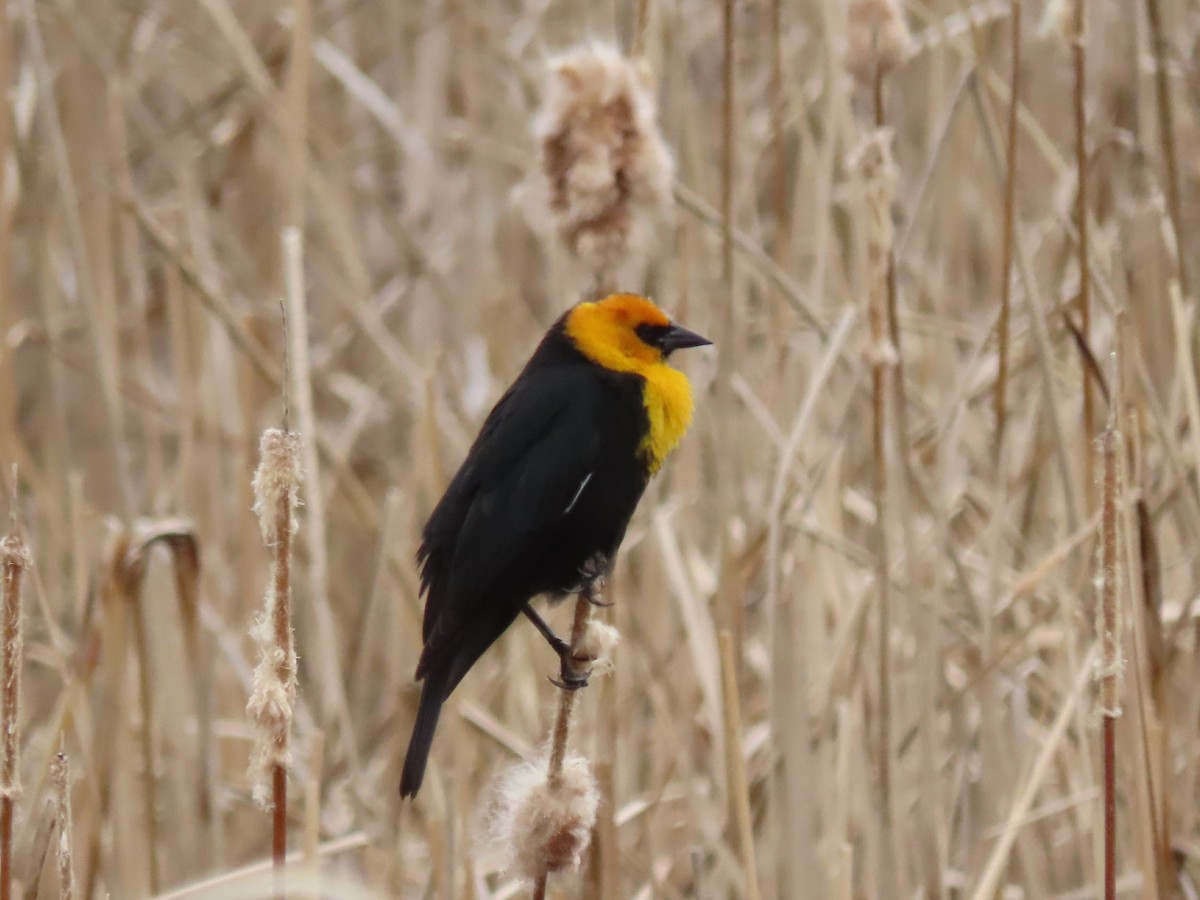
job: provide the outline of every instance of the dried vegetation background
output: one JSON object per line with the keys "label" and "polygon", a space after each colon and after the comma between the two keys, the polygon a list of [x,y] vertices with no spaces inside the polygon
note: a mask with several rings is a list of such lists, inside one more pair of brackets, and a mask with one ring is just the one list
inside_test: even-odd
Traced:
{"label": "dried vegetation background", "polygon": [[[419,527],[485,414],[546,326],[588,287],[530,221],[527,190],[540,171],[534,121],[547,54],[595,35],[642,49],[675,165],[675,214],[656,227],[648,270],[625,278],[718,345],[681,360],[698,389],[697,425],[638,510],[609,595],[622,640],[614,672],[585,691],[572,742],[594,762],[604,798],[583,883],[590,897],[744,896],[751,856],[767,897],[1095,897],[1101,880],[1101,774],[1093,615],[1100,498],[1082,415],[1083,358],[1066,320],[1078,322],[1071,46],[1055,29],[1039,37],[1040,3],[1025,8],[1005,438],[998,443],[995,408],[1010,48],[1008,3],[911,2],[905,11],[916,45],[885,83],[896,178],[890,217],[859,152],[874,122],[871,95],[846,72],[846,10],[841,0],[737,2],[731,154],[725,155],[722,4],[674,0],[635,3],[197,0],[10,0],[0,24],[4,206],[0,220],[0,461],[19,466],[19,519],[34,560],[25,582],[25,661],[14,872],[27,896],[57,896],[59,878],[50,845],[61,747],[70,758],[76,894],[142,897],[267,858],[270,817],[253,806],[247,768],[255,733],[245,714],[256,650],[248,635],[269,571],[250,496],[259,433],[281,421],[283,226],[302,222],[308,316],[290,334],[313,400],[294,404],[292,424],[311,438],[293,575],[300,690],[292,734],[292,846],[373,896],[516,896],[481,836],[490,781],[517,754],[536,754],[552,719],[555,661],[533,629],[518,622],[447,705],[420,801],[401,809],[397,773],[415,707],[420,608],[413,562]],[[1125,896],[1194,896],[1200,861],[1200,628],[1197,616],[1200,434],[1194,353],[1200,193],[1196,8],[1180,0],[1089,4],[1087,110],[1092,352],[1106,381],[1119,346],[1125,492],[1117,498],[1124,670],[1116,728],[1118,885]],[[867,310],[894,237],[899,342],[889,341]],[[740,838],[727,753],[745,759],[752,842]],[[886,491],[877,491],[872,367],[883,374]],[[1147,7],[1162,18],[1166,104],[1159,99]],[[727,729],[722,676],[736,675],[741,729]],[[1179,193],[1171,191],[1164,112],[1171,116]],[[736,672],[721,672],[720,631],[732,633]],[[1098,388],[1094,432],[1108,415]]]}

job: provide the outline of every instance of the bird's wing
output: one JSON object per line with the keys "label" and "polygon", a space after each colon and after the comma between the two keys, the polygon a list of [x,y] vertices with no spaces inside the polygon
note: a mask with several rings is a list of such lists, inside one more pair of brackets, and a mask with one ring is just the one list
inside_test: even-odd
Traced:
{"label": "bird's wing", "polygon": [[598,462],[602,435],[588,399],[595,387],[581,383],[587,374],[567,368],[540,372],[538,379],[519,380],[491,413],[462,466],[426,526],[421,554],[423,580],[427,593],[424,629],[426,647],[452,635],[473,614],[477,615],[522,573],[536,567],[546,539],[574,504]]}

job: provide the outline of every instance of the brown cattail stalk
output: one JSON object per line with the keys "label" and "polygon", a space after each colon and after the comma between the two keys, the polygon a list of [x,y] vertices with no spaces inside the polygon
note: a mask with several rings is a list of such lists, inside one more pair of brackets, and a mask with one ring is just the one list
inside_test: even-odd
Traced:
{"label": "brown cattail stalk", "polygon": [[[642,58],[649,5],[638,6],[634,59],[626,59],[611,45],[594,42],[572,48],[550,60],[543,104],[532,127],[542,149],[542,178],[536,189],[543,199],[542,229],[589,272],[592,295],[610,294],[624,270],[646,259],[656,224],[671,212],[674,163],[659,131],[651,71]],[[589,843],[599,797],[586,760],[566,754],[576,691],[562,691],[542,784],[532,784],[526,776],[500,789],[504,842],[517,853],[512,869],[534,883],[534,898],[544,897],[549,874],[578,864]],[[576,601],[570,644],[576,665],[594,662],[615,644],[615,631],[590,620],[597,584],[589,584]],[[537,827],[530,829],[518,825],[531,816]]]}
{"label": "brown cattail stalk", "polygon": [[[576,691],[564,690],[562,694],[548,752],[537,759],[514,766],[501,777],[496,790],[496,804],[490,825],[490,842],[508,858],[506,867],[513,875],[533,884],[533,897],[544,898],[549,875],[578,868],[592,839],[601,796],[587,759],[567,750]],[[588,586],[577,605],[571,638],[572,662],[598,673],[611,669],[611,655],[617,643],[617,630],[589,617],[596,587]]]}
{"label": "brown cattail stalk", "polygon": [[[881,816],[885,833],[893,833],[891,743],[891,615],[889,538],[887,533],[888,475],[886,438],[888,381],[894,398],[892,414],[899,448],[906,454],[909,445],[905,396],[899,346],[898,306],[891,213],[897,175],[891,148],[891,134],[885,130],[885,78],[913,52],[913,40],[899,0],[854,0],[848,5],[846,67],[861,89],[870,89],[875,129],[854,157],[852,167],[862,180],[866,204],[866,247],[869,284],[868,313],[872,386],[873,481],[876,510],[875,571],[879,602],[878,771]],[[890,862],[885,867],[885,879],[894,877],[899,863],[899,841],[893,840],[889,848]]]}
{"label": "brown cattail stalk", "polygon": [[1116,900],[1116,794],[1115,721],[1121,713],[1119,702],[1119,682],[1123,664],[1121,656],[1121,619],[1118,599],[1121,577],[1119,553],[1119,504],[1122,490],[1120,470],[1122,439],[1117,426],[1116,403],[1112,403],[1107,425],[1099,440],[1103,474],[1100,560],[1097,576],[1099,599],[1097,606],[1097,627],[1101,648],[1098,676],[1100,681],[1100,713],[1102,718],[1104,829],[1104,900]]}
{"label": "brown cattail stalk", "polygon": [[254,477],[255,509],[265,543],[273,552],[263,613],[251,633],[260,646],[260,658],[254,674],[253,690],[246,709],[258,727],[259,735],[251,766],[254,800],[261,808],[273,811],[272,853],[276,874],[276,894],[282,896],[287,839],[287,770],[291,763],[290,726],[297,691],[296,660],[291,619],[291,547],[298,526],[295,514],[301,477],[298,434],[271,428],[264,432],[260,444],[260,463]]}
{"label": "brown cattail stalk", "polygon": [[892,802],[891,777],[891,663],[890,645],[891,615],[889,540],[887,527],[888,473],[886,434],[888,375],[896,360],[895,349],[890,340],[887,322],[888,271],[893,239],[890,213],[897,175],[891,152],[891,133],[879,128],[868,137],[851,158],[850,167],[859,179],[864,196],[865,244],[870,285],[868,300],[869,343],[867,355],[872,377],[872,398],[873,480],[876,515],[875,577],[878,594],[879,652],[878,772],[881,812],[886,828],[890,827]]}
{"label": "brown cattail stalk", "polygon": [[20,699],[22,650],[21,611],[21,583],[25,569],[30,565],[30,555],[27,546],[14,530],[0,542],[0,578],[2,582],[2,607],[0,611],[0,630],[2,666],[0,673],[0,745],[3,749],[3,757],[0,761],[0,900],[10,900],[12,893],[12,852],[14,805],[20,790],[18,770]]}
{"label": "brown cattail stalk", "polygon": [[[569,735],[571,718],[577,690],[561,690],[547,770],[547,782],[549,790],[553,792],[561,788],[563,767]],[[589,584],[577,600],[570,639],[573,655],[580,646],[589,623],[594,587]],[[533,900],[544,900],[550,865],[544,865],[535,882]]]}
{"label": "brown cattail stalk", "polygon": [[56,860],[59,878],[59,900],[73,900],[75,893],[73,854],[73,818],[70,789],[70,769],[68,759],[64,752],[58,752],[51,763],[50,774],[55,790],[55,820],[59,838],[56,853]]}

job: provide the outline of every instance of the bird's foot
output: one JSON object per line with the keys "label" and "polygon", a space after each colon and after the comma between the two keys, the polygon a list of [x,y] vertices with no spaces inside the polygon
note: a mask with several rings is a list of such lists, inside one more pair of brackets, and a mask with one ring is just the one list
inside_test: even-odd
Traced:
{"label": "bird's foot", "polygon": [[550,681],[561,689],[573,691],[587,686],[592,672],[591,668],[581,671],[577,670],[571,647],[567,642],[560,640],[553,646],[560,658],[560,678],[549,677]]}

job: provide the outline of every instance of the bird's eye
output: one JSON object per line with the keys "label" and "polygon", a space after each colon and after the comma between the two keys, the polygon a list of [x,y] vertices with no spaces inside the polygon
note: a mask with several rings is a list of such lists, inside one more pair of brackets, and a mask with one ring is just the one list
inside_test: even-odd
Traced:
{"label": "bird's eye", "polygon": [[662,325],[647,323],[636,326],[635,331],[640,340],[649,346],[656,347],[661,349],[665,338],[670,329],[670,325]]}

